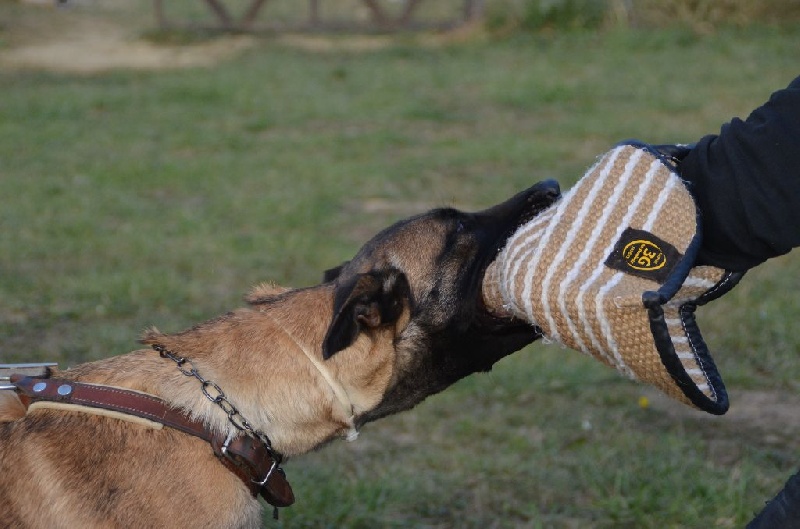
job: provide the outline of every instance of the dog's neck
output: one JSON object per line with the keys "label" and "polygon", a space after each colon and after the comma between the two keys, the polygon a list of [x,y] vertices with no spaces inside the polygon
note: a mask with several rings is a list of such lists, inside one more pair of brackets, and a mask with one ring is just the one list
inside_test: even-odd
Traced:
{"label": "dog's neck", "polygon": [[[396,364],[394,354],[375,344],[387,342],[387,338],[378,334],[361,337],[350,347],[327,360],[322,359],[321,344],[329,324],[332,310],[332,295],[310,289],[283,293],[271,302],[237,310],[177,334],[165,335],[153,330],[142,341],[148,345],[158,344],[177,355],[189,359],[202,377],[218,385],[247,421],[270,438],[276,450],[287,456],[299,455],[315,448],[334,438],[351,436],[362,417],[379,404],[393,380]],[[224,434],[237,433],[224,410],[203,395],[200,381],[194,377],[184,376],[175,364],[151,349],[145,349],[128,354],[78,366],[63,375],[87,382],[125,387],[159,396],[175,408],[183,410],[192,418],[202,420],[213,430]]]}
{"label": "dog's neck", "polygon": [[[349,426],[346,436],[347,441],[354,441],[358,436],[358,431],[355,424],[355,407],[343,385],[337,381],[328,368],[325,366],[324,361],[296,339],[279,325],[278,326],[287,337],[304,355],[317,371],[319,375],[328,385],[335,400],[339,403],[342,416]],[[264,312],[268,317],[270,313]]]}
{"label": "dog's neck", "polygon": [[[375,349],[373,338],[359,338],[353,346],[328,360],[322,360],[321,344],[329,324],[332,310],[332,293],[323,287],[286,292],[267,302],[237,310],[178,334],[166,335],[153,331],[143,341],[149,344],[156,343],[180,356],[190,359],[204,379],[217,383],[246,420],[270,438],[276,450],[287,456],[300,455],[336,437],[354,438],[359,416],[374,408],[380,401],[392,377],[394,362],[391,356]],[[192,417],[203,420],[213,429],[228,432],[232,428],[224,411],[203,396],[198,380],[181,375],[174,363],[158,358],[157,352],[139,352],[149,356],[147,363],[159,362],[159,384],[146,384],[174,406],[187,410]],[[135,386],[144,392],[152,389]]]}

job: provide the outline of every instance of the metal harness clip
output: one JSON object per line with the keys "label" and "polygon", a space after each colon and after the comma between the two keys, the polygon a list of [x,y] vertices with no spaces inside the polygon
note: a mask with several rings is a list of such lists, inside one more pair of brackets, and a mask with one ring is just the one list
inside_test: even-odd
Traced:
{"label": "metal harness clip", "polygon": [[48,378],[52,368],[57,368],[57,363],[46,362],[48,363],[28,363],[8,364],[0,363],[0,390],[15,390],[16,386],[10,383],[11,375],[17,374],[22,375],[40,378]]}
{"label": "metal harness clip", "polygon": [[273,458],[273,462],[269,470],[266,475],[262,481],[252,480],[252,482],[257,484],[262,487],[264,487],[273,473],[278,467],[278,461]]}
{"label": "metal harness clip", "polygon": [[222,446],[221,447],[221,451],[222,455],[227,456],[227,451],[234,436],[234,432],[230,431],[227,436]]}

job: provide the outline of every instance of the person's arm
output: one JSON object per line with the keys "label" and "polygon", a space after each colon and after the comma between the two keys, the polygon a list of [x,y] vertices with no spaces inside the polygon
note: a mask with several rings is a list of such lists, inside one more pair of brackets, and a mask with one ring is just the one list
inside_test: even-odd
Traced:
{"label": "person's arm", "polygon": [[707,264],[734,271],[744,271],[772,258],[786,253],[800,244],[800,76],[787,87],[773,94],[769,101],[757,109],[745,120],[735,119],[722,127],[720,133],[702,138],[680,164],[680,175],[691,184],[691,191],[697,201],[702,217],[703,242],[697,264]]}

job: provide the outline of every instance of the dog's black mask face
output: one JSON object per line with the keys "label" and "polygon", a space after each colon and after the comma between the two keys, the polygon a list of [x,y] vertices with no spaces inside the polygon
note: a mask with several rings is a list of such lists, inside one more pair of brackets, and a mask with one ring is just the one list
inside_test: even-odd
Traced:
{"label": "dog's black mask face", "polygon": [[349,346],[361,332],[383,325],[394,324],[407,308],[411,316],[395,342],[398,353],[405,361],[401,376],[378,407],[359,421],[366,422],[410,407],[473,372],[489,370],[494,363],[538,338],[536,329],[525,323],[497,318],[489,314],[483,305],[481,291],[484,273],[515,229],[549,206],[560,196],[558,183],[546,180],[493,207],[476,213],[467,213],[449,208],[437,209],[399,222],[381,232],[366,244],[351,261],[326,273],[325,281],[335,281],[334,317],[323,345],[323,357],[328,358]]}

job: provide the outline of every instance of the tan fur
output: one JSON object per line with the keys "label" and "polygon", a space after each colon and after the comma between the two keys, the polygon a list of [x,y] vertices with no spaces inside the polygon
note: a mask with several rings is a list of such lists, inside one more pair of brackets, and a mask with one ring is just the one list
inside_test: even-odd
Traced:
{"label": "tan fur", "polygon": [[[488,370],[495,362],[538,337],[530,326],[490,317],[479,303],[483,273],[508,235],[526,218],[550,204],[559,192],[555,184],[543,182],[490,209],[472,214],[449,209],[435,210],[397,223],[367,242],[350,262],[326,272],[326,284],[295,291],[267,283],[254,288],[246,298],[251,304],[177,334],[165,334],[151,328],[141,342],[159,346],[187,359],[206,380],[214,381],[253,427],[268,435],[277,451],[289,457],[305,453],[335,438],[347,436],[364,423],[408,409],[471,373]],[[224,528],[261,526],[261,508],[242,481],[219,462],[208,443],[170,428],[157,429],[114,417],[41,406],[25,415],[21,401],[8,391],[0,393],[0,527],[197,527]],[[122,387],[155,395],[216,431],[237,434],[225,412],[203,395],[199,380],[181,373],[174,362],[149,348],[78,366],[52,376],[86,382]]]}
{"label": "tan fur", "polygon": [[252,288],[249,293],[245,296],[245,300],[249,303],[254,304],[266,301],[290,290],[288,287],[284,287],[272,282],[263,282]]}
{"label": "tan fur", "polygon": [[0,423],[13,421],[25,416],[25,408],[16,394],[9,391],[0,391]]}
{"label": "tan fur", "polygon": [[[207,443],[166,428],[162,431],[148,429],[128,422],[75,412],[36,410],[21,420],[22,406],[11,392],[4,392],[0,412],[6,421],[19,419],[0,426],[0,504],[13,506],[0,517],[0,523],[7,523],[12,512],[13,526],[33,527],[170,526],[198,526],[197,519],[211,527],[260,526],[259,508],[240,480],[218,463]],[[331,319],[332,287],[280,292],[270,303],[244,308],[176,335],[165,335],[151,329],[144,338],[145,344],[157,343],[178,354],[186,354],[204,377],[217,383],[246,419],[269,436],[277,450],[287,456],[302,454],[348,431],[350,424],[328,384],[298,346],[320,356],[320,345]],[[148,349],[75,367],[54,376],[129,388],[153,394],[224,432],[231,429],[225,414],[205,398],[196,379],[182,375],[173,362]],[[356,415],[378,404],[397,366],[392,341],[401,329],[391,326],[362,334],[347,351],[324,362],[352,401]],[[149,506],[131,519],[124,518],[130,510],[110,497],[103,501],[94,494],[108,487],[108,483],[129,501]],[[120,459],[137,461],[135,471],[120,464]],[[168,477],[156,467],[169,464]],[[33,503],[25,498],[40,498]]]}

